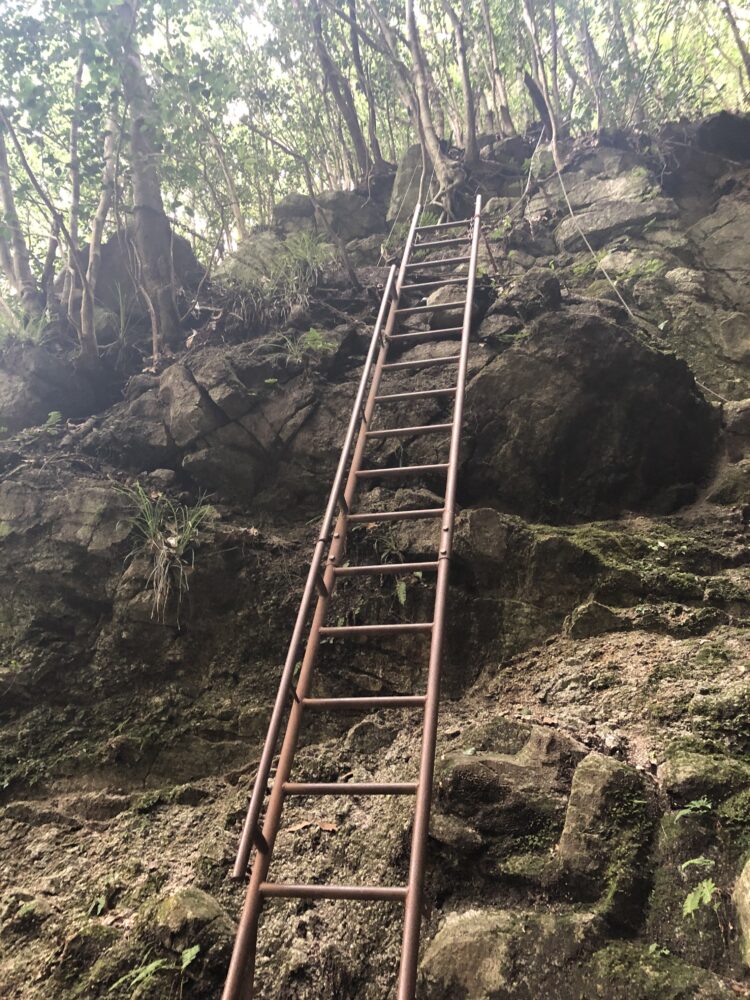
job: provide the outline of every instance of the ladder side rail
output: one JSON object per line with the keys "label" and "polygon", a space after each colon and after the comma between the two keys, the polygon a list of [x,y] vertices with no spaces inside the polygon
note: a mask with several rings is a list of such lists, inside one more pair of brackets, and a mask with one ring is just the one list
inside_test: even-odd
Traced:
{"label": "ladder side rail", "polygon": [[258,842],[257,829],[266,789],[292,685],[295,664],[297,660],[307,618],[316,588],[325,550],[330,534],[354,438],[360,426],[362,404],[377,350],[379,346],[387,308],[394,299],[396,268],[394,264],[390,270],[354,404],[334,481],[314,552],[284,666],[246,816],[232,876],[236,879],[244,878],[254,842]]}
{"label": "ladder side rail", "polygon": [[416,988],[427,838],[432,795],[439,701],[440,678],[449,576],[450,555],[452,550],[457,480],[463,419],[463,406],[472,318],[472,310],[480,232],[481,196],[477,196],[475,205],[466,301],[464,312],[456,398],[450,446],[444,510],[439,548],[439,564],[435,592],[435,605],[426,694],[425,714],[418,787],[412,836],[412,842],[397,1000],[413,1000]]}
{"label": "ladder side rail", "polygon": [[[258,922],[263,901],[262,886],[266,881],[284,804],[284,783],[288,781],[296,750],[305,699],[309,693],[320,640],[320,630],[324,624],[335,581],[334,568],[345,552],[347,512],[350,508],[358,483],[357,473],[367,441],[366,432],[376,404],[375,399],[389,347],[389,338],[397,319],[396,310],[422,206],[416,205],[395,287],[395,296],[391,301],[383,336],[373,337],[373,343],[380,343],[380,348],[366,402],[359,423],[359,432],[343,497],[346,505],[339,510],[323,578],[325,590],[318,599],[296,687],[297,698],[292,704],[263,826],[262,839],[254,861],[223,993],[222,1000],[251,1000],[253,994]],[[262,802],[265,792],[265,785],[260,796]],[[331,493],[338,496],[338,490]]]}

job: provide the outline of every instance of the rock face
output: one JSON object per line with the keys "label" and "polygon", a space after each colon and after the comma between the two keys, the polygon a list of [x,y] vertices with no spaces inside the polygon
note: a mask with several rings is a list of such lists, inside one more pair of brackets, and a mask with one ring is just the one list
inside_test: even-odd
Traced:
{"label": "rock face", "polygon": [[698,393],[686,367],[674,359],[653,351],[612,324],[592,314],[546,316],[543,324],[532,325],[529,336],[488,364],[470,384],[467,394],[468,424],[477,428],[468,450],[463,481],[464,497],[548,521],[576,517],[605,517],[624,509],[669,509],[694,497],[694,485],[707,477],[716,453],[717,419]]}
{"label": "rock face", "polygon": [[87,380],[77,373],[69,361],[52,350],[41,346],[31,346],[18,344],[0,347],[0,425],[4,433],[21,429],[28,426],[44,424],[52,413],[60,414],[63,418],[84,416],[91,412],[95,404],[96,397],[92,387]]}
{"label": "rock face", "polygon": [[[722,119],[659,138],[660,162],[652,161],[640,136],[595,136],[561,146],[575,225],[543,147],[535,154],[530,202],[517,205],[533,151],[521,139],[483,144],[489,158],[476,183],[500,194],[488,207],[472,336],[429,846],[419,990],[424,1000],[676,1000],[739,997],[747,987],[748,940],[750,569],[750,371],[744,338],[745,139]],[[228,319],[224,298],[186,349],[118,384],[116,405],[89,400],[71,365],[49,345],[6,346],[0,365],[0,397],[15,423],[0,416],[0,528],[0,996],[9,1000],[216,999],[244,892],[228,876],[331,474],[335,466],[386,270],[368,265],[356,293],[334,266],[274,327]],[[265,998],[379,1000],[393,995],[401,940],[400,908],[269,903],[263,914],[256,993]],[[315,802],[288,798],[272,878],[286,882],[404,885],[414,804],[405,797],[330,796]],[[405,781],[417,775],[422,732],[420,712],[307,713],[293,778],[303,781]],[[322,643],[315,692],[320,698],[423,692],[427,649],[418,635]],[[332,624],[428,621],[435,608],[432,575],[341,578],[331,609]],[[350,527],[350,563],[433,561],[438,543],[434,521],[364,522]],[[255,234],[227,268],[251,286],[290,235],[311,224],[310,202],[299,196],[277,207],[278,228]],[[367,460],[386,467],[444,462],[448,437],[417,434],[368,443]],[[440,475],[395,490],[374,484],[358,498],[360,513],[442,506],[445,479]],[[323,198],[345,237],[383,223],[390,182],[385,177],[366,208],[360,191]],[[176,552],[178,519],[207,504],[199,528],[168,576],[168,600],[154,612],[155,553]],[[453,364],[387,372],[388,393],[455,385]],[[388,427],[451,420],[443,398],[394,404]],[[403,352],[404,360],[431,361],[456,356],[450,333]],[[348,241],[366,264],[379,260],[383,229]],[[133,521],[169,502],[167,521],[148,538]],[[411,174],[402,169],[394,202],[408,192]],[[582,245],[578,225],[598,247],[596,261]],[[731,165],[705,147],[735,151]],[[142,486],[140,508],[123,488]],[[76,419],[46,422],[51,409]]]}
{"label": "rock face", "polygon": [[[331,229],[345,241],[367,237],[375,233],[384,232],[386,227],[385,204],[388,192],[381,187],[374,198],[356,191],[325,191],[318,196],[318,201]],[[313,204],[308,196],[292,194],[286,197],[274,207],[274,223],[285,233],[297,232],[301,229],[317,229]]]}

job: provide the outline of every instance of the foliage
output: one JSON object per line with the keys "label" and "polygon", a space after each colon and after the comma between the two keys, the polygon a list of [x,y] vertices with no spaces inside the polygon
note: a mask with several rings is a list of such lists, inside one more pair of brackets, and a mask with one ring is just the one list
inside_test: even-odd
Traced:
{"label": "foliage", "polygon": [[717,903],[715,899],[719,891],[718,887],[712,879],[708,878],[701,881],[686,897],[683,904],[683,916],[694,916],[701,906],[706,906],[716,910],[717,908]]}
{"label": "foliage", "polygon": [[[309,359],[333,352],[336,348],[336,342],[330,338],[326,337],[324,333],[316,328],[312,328],[297,338],[285,335],[281,336],[282,351],[280,352],[286,363],[302,364]],[[274,347],[271,354],[279,354]]]}
{"label": "foliage", "polygon": [[[60,277],[72,248],[83,248],[101,197],[105,138],[115,137],[116,169],[105,235],[130,222],[134,205],[133,179],[137,161],[130,140],[133,110],[124,99],[125,45],[134,40],[148,95],[138,124],[151,138],[166,216],[206,263],[231,253],[254,225],[272,224],[274,203],[291,191],[350,187],[368,180],[417,140],[422,126],[409,103],[415,81],[403,6],[384,0],[353,0],[348,4],[278,0],[181,0],[132,0],[117,6],[98,0],[3,0],[3,32],[0,41],[0,106],[19,143],[2,127],[0,137],[8,148],[9,178],[38,293],[43,300],[52,284],[40,287],[52,229],[58,234],[55,269]],[[436,135],[448,148],[466,149],[477,133],[509,135],[539,120],[524,73],[547,93],[547,110],[563,132],[654,123],[744,104],[750,91],[747,10],[730,2],[695,0],[629,0],[593,5],[584,0],[556,0],[550,5],[493,0],[466,4],[422,2],[419,20]],[[304,298],[330,252],[304,233],[290,240],[257,295],[284,309]],[[467,56],[468,91],[479,111],[473,124],[463,110],[465,81],[457,61],[451,14],[462,24]],[[19,313],[20,283],[6,273],[0,280],[0,294],[9,314]],[[0,242],[10,247],[12,218],[0,218]],[[133,14],[127,37],[117,30],[121,12]],[[121,334],[128,326],[126,310],[120,308]]]}
{"label": "foliage", "polygon": [[701,797],[687,803],[685,807],[677,811],[674,817],[678,820],[684,817],[704,814],[709,812],[714,808],[712,803],[707,797]]}
{"label": "foliage", "polygon": [[213,510],[203,496],[192,506],[171,500],[162,493],[147,493],[138,481],[134,487],[117,487],[117,491],[127,500],[132,512],[129,519],[130,526],[139,538],[131,557],[141,553],[148,559],[151,566],[146,586],[152,590],[152,616],[164,622],[171,593],[176,592],[178,625],[180,607],[184,595],[189,589],[188,574],[193,569],[198,530]]}

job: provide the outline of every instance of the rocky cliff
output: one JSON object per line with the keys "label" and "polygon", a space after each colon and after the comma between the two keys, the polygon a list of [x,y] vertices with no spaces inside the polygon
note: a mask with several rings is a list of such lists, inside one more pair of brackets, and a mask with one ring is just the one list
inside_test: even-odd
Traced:
{"label": "rocky cliff", "polygon": [[[549,153],[521,140],[488,145],[479,187],[489,199],[472,347],[430,856],[420,991],[423,998],[720,998],[750,995],[750,762],[750,283],[750,122],[725,115],[655,135],[611,134],[561,144],[563,190]],[[242,896],[228,875],[285,648],[374,316],[385,256],[398,244],[414,193],[408,156],[391,191],[326,196],[331,222],[359,267],[360,291],[331,265],[287,313],[249,320],[215,282],[213,316],[160,369],[141,372],[129,361],[112,368],[105,401],[56,342],[0,347],[0,994],[1,998],[217,997]],[[259,996],[379,1000],[392,994],[400,939],[398,907],[280,903],[268,906],[261,933]],[[364,801],[341,798],[289,807],[274,864],[275,879],[400,884],[406,879],[409,803],[389,800],[374,813]],[[296,767],[301,780],[408,780],[418,764],[419,720],[401,712],[308,724]],[[402,639],[325,647],[318,694],[409,693],[418,690],[424,667],[418,643]],[[151,505],[170,502],[173,553],[179,511],[201,510],[165,605],[154,611],[154,555],[137,529],[136,481]],[[431,601],[427,580],[342,590],[336,612],[350,623],[418,618]],[[353,533],[352,560],[421,559],[434,552],[433,534],[417,521],[395,527],[364,525]],[[275,230],[254,235],[235,262],[241,275],[315,222],[306,198],[279,205]],[[384,466],[440,461],[439,438],[379,444],[373,460]],[[399,404],[398,425],[431,423],[443,410],[436,400]],[[437,504],[438,481],[397,493],[404,507]],[[411,350],[412,357],[451,354],[456,345],[439,339]],[[376,487],[365,496],[365,510],[383,509],[394,500]],[[419,373],[394,379],[394,391],[420,387]]]}

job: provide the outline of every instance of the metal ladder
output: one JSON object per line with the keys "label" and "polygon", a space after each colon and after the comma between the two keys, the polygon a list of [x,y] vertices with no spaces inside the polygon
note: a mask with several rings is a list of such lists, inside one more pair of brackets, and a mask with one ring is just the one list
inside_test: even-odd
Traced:
{"label": "metal ladder", "polygon": [[[425,863],[436,743],[440,678],[454,522],[464,395],[480,230],[481,197],[477,197],[473,217],[461,221],[419,226],[421,206],[416,205],[398,273],[394,264],[389,274],[321,529],[314,551],[250,801],[232,877],[244,880],[254,844],[256,851],[222,1000],[251,1000],[253,990],[258,923],[264,899],[274,897],[404,902],[405,912],[397,1000],[413,1000],[416,987]],[[291,885],[266,880],[286,797],[302,795],[414,795],[416,800],[407,886]],[[304,712],[418,707],[425,712],[419,775],[417,782],[387,783],[296,783],[290,777]],[[321,638],[407,633],[429,634],[431,643],[425,695],[317,699],[310,696],[316,658]],[[397,574],[419,571],[436,573],[434,615],[430,622],[329,627],[325,623],[338,578],[355,574]],[[430,518],[440,521],[436,559],[429,562],[344,566],[347,528],[354,524]],[[424,472],[446,474],[445,504],[439,508],[365,513],[352,511],[359,483],[379,477],[389,479]],[[411,437],[440,431],[451,434],[446,463],[381,469],[362,468],[367,442],[393,437]],[[422,397],[453,397],[454,405],[451,423],[370,430],[375,409],[393,402]],[[457,371],[455,387],[380,395],[380,381],[389,372],[455,364]],[[460,334],[460,353],[444,357],[388,362],[390,350]],[[394,333],[400,318],[457,309],[463,305],[463,326],[416,332]],[[466,287],[465,300],[434,305],[400,306],[403,294],[427,292],[447,284]],[[414,251],[436,251],[468,244],[469,254],[413,261]],[[459,265],[468,263],[468,274],[427,280],[417,273]],[[279,740],[288,708],[288,717],[262,829],[259,821]],[[313,600],[315,606],[298,678],[293,679]],[[442,233],[458,229],[459,236],[440,239]]]}

